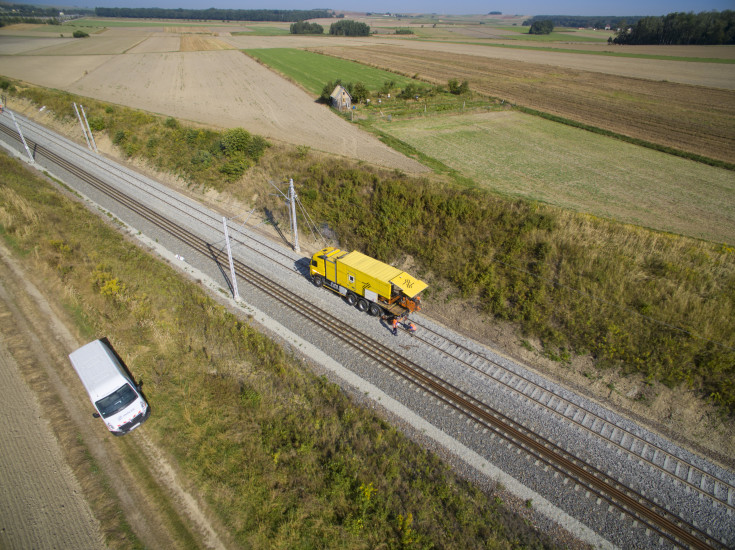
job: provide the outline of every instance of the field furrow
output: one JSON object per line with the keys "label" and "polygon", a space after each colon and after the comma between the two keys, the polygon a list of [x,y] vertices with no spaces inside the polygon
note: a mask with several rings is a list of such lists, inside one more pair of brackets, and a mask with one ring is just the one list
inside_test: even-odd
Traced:
{"label": "field furrow", "polygon": [[341,47],[319,48],[319,52],[348,59],[422,79],[438,85],[446,85],[450,79],[467,80],[471,90],[527,107],[635,138],[728,162],[735,163],[735,91],[632,78],[468,55],[413,49],[401,49],[378,45],[367,47]]}

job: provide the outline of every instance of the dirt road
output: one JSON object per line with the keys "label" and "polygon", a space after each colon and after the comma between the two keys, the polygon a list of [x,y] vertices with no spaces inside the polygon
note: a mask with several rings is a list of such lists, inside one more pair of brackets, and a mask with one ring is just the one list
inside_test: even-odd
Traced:
{"label": "dirt road", "polygon": [[42,369],[27,339],[35,337],[26,330],[18,330],[19,305],[8,278],[7,266],[3,265],[0,283],[0,385],[3,389],[3,397],[0,401],[0,439],[3,443],[0,447],[0,484],[2,488],[0,502],[0,548],[104,548],[100,526],[83,496],[80,485],[66,461],[49,424],[43,417],[42,407],[23,377]]}
{"label": "dirt road", "polygon": [[[3,421],[0,425],[0,485],[3,489],[0,507],[0,548],[104,548],[100,528],[81,492],[81,487],[67,464],[47,422],[42,417],[41,408],[33,393],[25,383],[18,363],[8,351],[5,335],[0,334],[0,385],[3,389],[3,397],[0,401],[0,411]],[[1,323],[12,322],[11,315],[5,307],[0,307]],[[5,294],[7,290],[0,287],[0,293]]]}
{"label": "dirt road", "polygon": [[[132,547],[137,542],[152,548],[178,548],[195,546],[206,548],[225,548],[196,498],[181,487],[174,469],[145,433],[145,425],[122,439],[110,435],[100,421],[91,417],[92,407],[68,362],[67,354],[81,344],[64,321],[64,315],[54,309],[4,247],[0,245],[0,386],[4,389],[0,403],[0,509],[0,548],[88,549],[105,547],[105,539],[115,548]],[[133,474],[129,457],[132,453],[157,487],[156,498],[151,497],[150,487]],[[109,518],[109,509],[120,525],[101,524],[96,517]],[[161,493],[168,502],[166,507],[161,505]],[[170,510],[166,516],[162,508]],[[180,525],[185,525],[183,536]]]}

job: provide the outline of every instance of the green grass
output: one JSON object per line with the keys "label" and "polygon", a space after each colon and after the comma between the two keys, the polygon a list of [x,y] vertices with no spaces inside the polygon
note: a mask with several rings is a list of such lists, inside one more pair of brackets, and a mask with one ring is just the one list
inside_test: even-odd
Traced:
{"label": "green grass", "polygon": [[251,31],[233,32],[232,35],[235,36],[280,36],[289,35],[290,31],[287,29],[270,26],[249,26],[248,24],[247,28]]}
{"label": "green grass", "polygon": [[735,196],[735,182],[731,171],[701,164],[525,114],[505,111],[497,114],[477,114],[376,121],[375,126],[382,132],[388,134],[463,174],[481,186],[509,197],[520,197],[623,222],[717,242],[735,243],[735,203],[721,200],[725,196]]}
{"label": "green grass", "polygon": [[323,87],[327,82],[339,80],[345,83],[350,82],[362,82],[370,91],[376,91],[381,88],[386,81],[394,81],[397,87],[402,87],[409,83],[414,83],[423,87],[424,83],[386,71],[369,67],[358,63],[302,50],[286,48],[275,48],[271,49],[249,49],[244,52],[302,85],[307,90],[317,96],[321,94]]}
{"label": "green grass", "polygon": [[555,28],[554,31],[548,34],[535,35],[528,32],[530,27],[499,27],[503,30],[513,32],[515,36],[508,36],[507,39],[512,39],[536,42],[567,42],[571,41],[578,42],[590,42],[597,43],[602,42],[607,43],[607,37],[592,37],[583,35],[579,35],[575,29]]}
{"label": "green grass", "polygon": [[[371,412],[355,406],[334,384],[312,374],[299,360],[243,319],[238,319],[168,265],[148,255],[78,203],[70,201],[28,171],[23,164],[0,153],[0,225],[19,242],[21,248],[34,251],[23,260],[27,269],[43,274],[49,286],[76,303],[100,335],[107,335],[136,378],[146,380],[143,389],[154,413],[142,428],[176,463],[176,469],[197,488],[238,546],[264,548],[396,548],[549,547],[549,541],[504,509],[500,500],[457,478],[437,457],[416,445]],[[150,478],[140,485],[149,499],[164,498]],[[172,525],[187,548],[191,544],[183,525]],[[104,282],[117,281],[114,291]],[[170,515],[172,502],[162,507]]]}

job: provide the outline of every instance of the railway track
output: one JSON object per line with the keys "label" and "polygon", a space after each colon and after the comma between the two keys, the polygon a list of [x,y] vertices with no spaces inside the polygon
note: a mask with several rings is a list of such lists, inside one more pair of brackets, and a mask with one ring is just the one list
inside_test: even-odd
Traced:
{"label": "railway track", "polygon": [[[471,419],[483,430],[520,448],[536,459],[537,464],[550,468],[627,514],[676,546],[696,548],[724,548],[724,545],[697,527],[677,517],[662,506],[631,489],[592,465],[586,464],[553,442],[534,433],[517,422],[409,360],[387,349],[379,342],[346,324],[314,304],[306,302],[263,274],[236,260],[235,267],[238,277],[257,288],[297,315],[303,316],[326,332],[406,381],[415,385],[437,401]],[[36,152],[132,211],[193,249],[216,262],[223,263],[227,260],[210,242],[173,222],[148,206],[133,198],[39,144],[31,145]],[[530,395],[547,391],[539,386],[531,390],[527,383],[505,379],[502,383],[519,394]],[[466,357],[460,360],[490,376],[497,374],[484,371],[477,361],[486,360],[465,347],[463,354],[471,353],[476,356],[469,362]],[[543,406],[568,419],[567,411],[572,404],[554,407],[551,395]],[[431,342],[429,337],[424,337],[424,342],[449,355],[456,353],[446,348],[447,342]],[[570,412],[588,429],[599,421],[586,419]],[[15,132],[0,124],[0,129],[17,139]],[[728,505],[732,507],[732,488],[728,488]],[[458,350],[462,348],[457,344],[451,343]]]}

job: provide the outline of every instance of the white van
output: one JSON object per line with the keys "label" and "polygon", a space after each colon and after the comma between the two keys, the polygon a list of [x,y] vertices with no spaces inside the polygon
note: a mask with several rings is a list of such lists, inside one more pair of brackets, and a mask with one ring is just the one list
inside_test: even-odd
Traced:
{"label": "white van", "polygon": [[150,415],[150,407],[140,393],[140,388],[136,386],[118,360],[114,352],[104,340],[96,340],[70,353],[69,358],[97,411],[93,416],[102,417],[109,430],[116,435],[124,435],[142,424]]}

